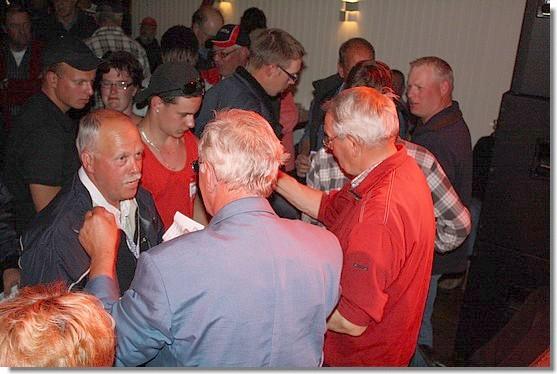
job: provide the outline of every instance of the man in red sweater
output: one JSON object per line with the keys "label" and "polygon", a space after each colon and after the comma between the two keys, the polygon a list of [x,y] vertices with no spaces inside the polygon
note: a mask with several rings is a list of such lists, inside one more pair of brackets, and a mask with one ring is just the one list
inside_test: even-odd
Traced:
{"label": "man in red sweater", "polygon": [[357,87],[343,91],[334,98],[325,118],[324,144],[333,154],[344,171],[353,177],[341,190],[327,194],[298,183],[294,178],[282,173],[277,185],[277,191],[304,213],[318,219],[337,236],[343,250],[343,268],[341,278],[341,295],[338,305],[328,320],[324,351],[325,364],[329,366],[407,366],[415,349],[429,284],[434,249],[435,223],[431,194],[423,173],[401,144],[395,144],[399,129],[396,109],[392,99],[368,87]]}

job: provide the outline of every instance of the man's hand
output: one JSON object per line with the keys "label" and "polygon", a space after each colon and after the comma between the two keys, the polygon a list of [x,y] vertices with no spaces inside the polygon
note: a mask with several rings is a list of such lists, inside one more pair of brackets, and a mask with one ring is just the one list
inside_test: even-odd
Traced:
{"label": "man's hand", "polygon": [[119,242],[119,232],[113,215],[101,207],[96,207],[86,213],[84,223],[79,233],[79,241],[91,259],[91,263],[90,278],[100,275],[105,275],[114,278],[115,272],[115,267]]}
{"label": "man's hand", "polygon": [[299,154],[296,159],[295,164],[296,168],[296,172],[299,177],[303,177],[306,176],[307,172],[309,171],[310,167],[311,164],[309,155],[301,154]]}
{"label": "man's hand", "polygon": [[3,283],[4,295],[8,295],[9,294],[12,287],[17,284],[19,287],[20,281],[20,273],[19,269],[15,268],[9,268],[4,270],[3,275]]}

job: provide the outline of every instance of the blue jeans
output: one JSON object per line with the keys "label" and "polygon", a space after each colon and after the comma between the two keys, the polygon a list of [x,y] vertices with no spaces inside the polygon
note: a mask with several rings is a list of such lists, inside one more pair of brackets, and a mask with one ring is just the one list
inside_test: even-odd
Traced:
{"label": "blue jeans", "polygon": [[434,305],[437,293],[438,282],[442,274],[432,274],[429,287],[428,295],[427,297],[423,315],[422,322],[418,338],[418,344],[425,345],[433,348],[433,330],[431,318],[433,313]]}
{"label": "blue jeans", "polygon": [[[418,342],[417,344],[429,346],[431,349],[433,346],[433,330],[431,318],[433,313],[434,304],[436,299],[438,282],[442,274],[432,274],[425,306],[418,338]],[[423,367],[427,366],[424,360],[419,353],[415,353],[411,361],[409,366],[414,367]]]}

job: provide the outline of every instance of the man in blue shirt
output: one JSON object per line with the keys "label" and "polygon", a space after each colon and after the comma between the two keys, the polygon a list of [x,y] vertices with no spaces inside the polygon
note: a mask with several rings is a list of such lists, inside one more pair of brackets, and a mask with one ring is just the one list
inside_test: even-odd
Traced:
{"label": "man in blue shirt", "polygon": [[114,273],[117,243],[113,219],[101,207],[86,213],[85,223],[80,233],[80,240],[91,257],[90,280],[86,288],[99,297],[116,322],[118,341],[116,365],[228,367],[316,367],[321,364],[326,321],[338,301],[342,253],[337,238],[324,229],[295,220],[280,219],[273,211],[266,198],[271,192],[276,181],[279,167],[285,158],[283,149],[268,123],[258,113],[233,109],[220,112],[205,128],[199,147],[199,184],[206,208],[213,217],[206,229],[187,234],[153,248],[140,256],[135,276],[130,288],[120,300]]}

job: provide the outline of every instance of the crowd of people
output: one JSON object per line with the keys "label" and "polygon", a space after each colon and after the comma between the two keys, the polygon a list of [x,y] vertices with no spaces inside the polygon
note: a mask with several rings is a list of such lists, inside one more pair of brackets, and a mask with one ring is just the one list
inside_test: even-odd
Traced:
{"label": "crowd of people", "polygon": [[[408,77],[381,61],[370,41],[356,36],[338,46],[337,73],[313,82],[314,96],[301,140],[295,145],[293,131],[301,122],[294,95],[304,63],[305,47],[284,29],[269,28],[262,9],[247,8],[239,24],[227,24],[216,7],[202,4],[191,16],[191,26],[173,25],[156,41],[157,21],[149,16],[140,21],[140,36],[134,40],[121,29],[125,8],[116,0],[84,5],[76,0],[54,0],[51,12],[35,18],[36,11],[14,3],[7,8],[0,66],[0,107],[5,143],[1,144],[0,215],[0,261],[5,299],[14,291],[13,299],[0,302],[0,366],[139,366],[300,368],[326,366],[425,366],[424,354],[433,349],[432,315],[440,276],[463,272],[470,254],[465,242],[471,230],[472,152],[470,133],[453,95],[454,75],[450,64],[438,56],[419,57],[409,63]],[[182,220],[181,215],[195,220],[205,228],[164,241],[164,233]]]}

